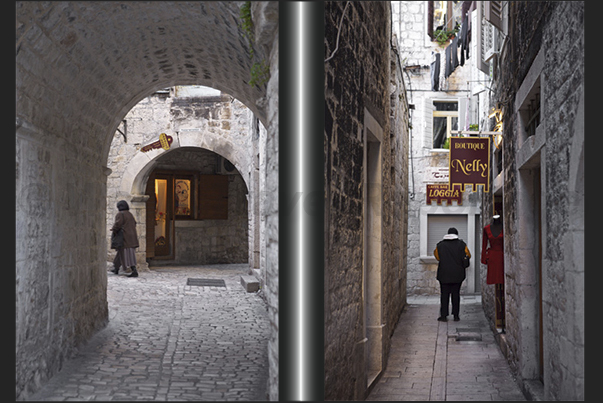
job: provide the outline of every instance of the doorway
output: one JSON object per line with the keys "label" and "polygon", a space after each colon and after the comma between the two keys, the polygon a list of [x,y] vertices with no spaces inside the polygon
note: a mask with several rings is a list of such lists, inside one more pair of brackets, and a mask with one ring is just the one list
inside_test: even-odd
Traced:
{"label": "doorway", "polygon": [[534,231],[536,235],[536,252],[535,250],[536,267],[538,275],[538,310],[539,314],[538,325],[539,332],[538,339],[539,351],[538,355],[539,359],[539,370],[538,368],[540,382],[544,382],[544,367],[543,330],[543,300],[542,277],[542,260],[543,256],[542,249],[542,230],[541,207],[541,170],[539,168],[534,170],[534,211],[535,223],[536,225]]}
{"label": "doorway", "polygon": [[174,187],[174,182],[172,176],[165,174],[158,174],[154,172],[150,175],[147,184],[146,193],[149,197],[146,203],[146,236],[147,258],[170,259],[174,259],[174,247],[173,243],[174,237],[173,212],[174,198],[173,199]]}
{"label": "doorway", "polygon": [[542,229],[543,221],[541,217],[543,210],[541,205],[543,200],[541,160],[539,151],[519,169],[519,184],[518,211],[520,219],[519,229],[517,233],[519,249],[518,257],[524,280],[515,287],[527,297],[520,299],[518,310],[520,314],[517,319],[521,330],[521,344],[526,347],[524,354],[525,358],[520,361],[520,372],[523,379],[539,380],[542,382],[544,378],[544,335],[543,300],[543,272]]}
{"label": "doorway", "polygon": [[365,122],[364,189],[363,193],[364,203],[364,240],[363,287],[365,334],[365,364],[367,379],[367,389],[374,382],[383,369],[383,337],[384,329],[382,314],[382,209],[382,154],[381,145],[382,129],[365,109]]}

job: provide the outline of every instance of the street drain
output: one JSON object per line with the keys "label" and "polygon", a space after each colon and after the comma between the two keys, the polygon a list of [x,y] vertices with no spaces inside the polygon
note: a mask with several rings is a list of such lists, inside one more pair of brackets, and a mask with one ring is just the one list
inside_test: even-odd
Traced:
{"label": "street drain", "polygon": [[208,279],[192,278],[188,278],[187,281],[187,285],[190,286],[207,286],[222,287],[226,287],[225,282],[224,280],[220,279]]}
{"label": "street drain", "polygon": [[455,338],[456,341],[482,341],[482,336],[480,330],[481,329],[467,328],[457,328],[457,334]]}

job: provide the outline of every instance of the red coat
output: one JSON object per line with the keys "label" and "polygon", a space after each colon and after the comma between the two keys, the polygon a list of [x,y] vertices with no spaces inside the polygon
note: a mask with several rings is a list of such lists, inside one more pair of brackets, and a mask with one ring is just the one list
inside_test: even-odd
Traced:
{"label": "red coat", "polygon": [[[481,255],[481,263],[488,265],[486,283],[489,284],[504,284],[504,240],[503,229],[497,237],[494,237],[491,231],[490,224],[483,228],[483,237]],[[488,242],[490,246],[488,249]]]}

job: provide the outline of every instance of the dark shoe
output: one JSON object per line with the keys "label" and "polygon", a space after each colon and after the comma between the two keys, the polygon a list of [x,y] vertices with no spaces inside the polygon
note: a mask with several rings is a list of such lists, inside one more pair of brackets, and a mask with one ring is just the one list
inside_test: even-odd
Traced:
{"label": "dark shoe", "polygon": [[136,269],[136,267],[132,267],[132,273],[126,277],[138,277],[138,273]]}
{"label": "dark shoe", "polygon": [[447,318],[442,316],[440,317],[438,317],[437,320],[443,322],[447,322]]}
{"label": "dark shoe", "polygon": [[457,315],[455,316],[454,317],[454,321],[460,321],[460,317]]}
{"label": "dark shoe", "polygon": [[110,271],[113,273],[117,275],[119,272],[119,268],[115,267],[117,268],[115,268],[112,270]]}

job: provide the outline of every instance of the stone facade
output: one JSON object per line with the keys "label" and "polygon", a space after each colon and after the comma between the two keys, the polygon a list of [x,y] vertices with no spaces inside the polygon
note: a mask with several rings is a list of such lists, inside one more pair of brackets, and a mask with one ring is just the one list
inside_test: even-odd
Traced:
{"label": "stone facade", "polygon": [[[16,2],[16,289],[16,398],[25,399],[61,368],[83,342],[107,323],[106,231],[107,161],[114,134],[128,112],[143,99],[160,89],[178,85],[204,85],[224,91],[244,103],[260,120],[266,129],[266,148],[261,158],[265,158],[267,193],[277,194],[278,122],[278,2],[252,2],[251,10],[255,38],[251,42],[241,28],[240,13],[241,2],[196,2]],[[278,203],[270,197],[261,212],[265,223],[266,275],[265,290],[273,329],[269,348],[270,368],[269,390],[271,399],[278,399]],[[269,81],[253,86],[249,85],[252,65],[263,60],[269,67]],[[250,59],[250,46],[254,48],[254,59]]]}
{"label": "stone facade", "polygon": [[[108,178],[107,200],[107,237],[114,222],[116,202],[123,199],[134,205],[132,211],[137,213],[139,244],[137,251],[137,262],[141,268],[146,267],[147,260],[146,245],[146,203],[141,203],[149,176],[154,169],[166,172],[181,171],[193,171],[199,174],[221,174],[222,159],[230,161],[239,169],[234,173],[229,173],[229,193],[228,220],[175,220],[174,258],[167,261],[154,260],[155,263],[199,264],[222,263],[254,263],[255,255],[260,255],[259,240],[259,211],[250,207],[262,203],[259,196],[265,193],[260,190],[257,176],[251,175],[260,169],[258,154],[265,146],[259,143],[261,137],[259,131],[266,131],[249,110],[240,102],[225,94],[203,87],[179,86],[165,90],[146,98],[134,107],[125,117],[120,129],[115,135],[109,155],[108,166],[112,171]],[[166,133],[174,138],[169,150],[160,149],[145,153],[139,149],[158,140],[159,133]],[[108,261],[112,261],[116,251],[109,250]],[[255,268],[259,269],[259,259],[255,259]]]}
{"label": "stone facade", "polygon": [[[433,147],[434,101],[454,101],[458,104],[459,130],[465,129],[460,125],[477,123],[479,99],[484,95],[471,89],[476,87],[471,85],[481,72],[474,73],[475,48],[471,48],[470,57],[463,66],[459,66],[445,79],[445,50],[451,42],[440,45],[428,36],[427,17],[427,2],[403,1],[392,3],[393,30],[398,37],[408,101],[415,108],[410,111],[411,138],[409,168],[409,186],[407,288],[409,295],[438,295],[440,291],[439,283],[436,279],[437,261],[433,256],[434,242],[428,243],[428,228],[432,217],[455,215],[463,216],[468,233],[460,235],[467,243],[473,256],[478,256],[481,238],[477,239],[476,232],[480,227],[480,212],[481,197],[479,192],[472,192],[470,188],[463,192],[462,203],[427,204],[427,185],[436,183],[429,174],[431,168],[448,168],[449,150]],[[467,279],[463,282],[462,293],[475,293],[480,287],[479,259],[474,257],[467,271]],[[432,91],[430,66],[437,52],[440,56],[439,91]]]}
{"label": "stone facade", "polygon": [[[509,2],[503,11],[508,19],[508,39],[500,50],[500,57],[492,62],[493,72],[491,85],[494,91],[490,106],[498,106],[503,112],[502,172],[496,177],[493,194],[484,194],[483,214],[486,221],[490,219],[496,194],[502,199],[505,239],[505,335],[500,335],[501,345],[525,390],[535,398],[549,400],[584,400],[584,119],[584,2]],[[531,136],[525,128],[530,118],[528,104],[537,102],[538,94],[540,105],[540,117]],[[484,308],[494,327],[494,298],[492,289],[484,287],[483,298]]]}
{"label": "stone facade", "polygon": [[363,400],[370,385],[385,367],[392,333],[406,300],[406,285],[405,246],[408,170],[407,150],[408,138],[408,110],[401,68],[390,34],[390,2],[325,2],[325,59],[335,51],[340,20],[344,18],[341,28],[338,51],[325,64],[325,215],[324,336],[325,400]]}

